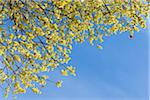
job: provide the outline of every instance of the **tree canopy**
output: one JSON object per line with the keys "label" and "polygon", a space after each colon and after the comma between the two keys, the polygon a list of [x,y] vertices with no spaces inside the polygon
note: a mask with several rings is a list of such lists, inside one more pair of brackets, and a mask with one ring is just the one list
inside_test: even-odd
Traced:
{"label": "tree canopy", "polygon": [[45,86],[48,82],[54,83],[57,87],[61,87],[63,81],[59,80],[52,80],[48,77],[48,73],[56,69],[58,69],[63,76],[76,75],[74,67],[68,63],[71,59],[70,56],[72,49],[72,44],[76,42],[77,43],[81,43],[87,40],[91,45],[95,45],[102,50],[103,37],[108,37],[115,34],[120,33],[129,32],[131,38],[133,38],[134,32],[146,27],[146,19],[149,13],[149,0],[0,0],[0,62],[2,63],[0,66],[0,86],[3,91],[5,91],[4,95],[7,97],[9,93],[16,94],[26,93],[26,89],[31,89],[33,92],[38,94],[41,93],[40,88]]}

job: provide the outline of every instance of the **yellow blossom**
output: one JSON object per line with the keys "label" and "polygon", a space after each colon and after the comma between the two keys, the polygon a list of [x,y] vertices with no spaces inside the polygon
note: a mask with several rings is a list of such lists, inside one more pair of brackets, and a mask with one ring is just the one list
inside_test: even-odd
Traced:
{"label": "yellow blossom", "polygon": [[41,93],[38,88],[33,87],[32,90],[33,92],[37,94]]}
{"label": "yellow blossom", "polygon": [[19,63],[21,61],[20,56],[16,55],[14,55],[14,60],[18,61]]}
{"label": "yellow blossom", "polygon": [[56,86],[59,88],[63,86],[62,85],[63,81],[60,80],[56,82]]}
{"label": "yellow blossom", "polygon": [[68,71],[66,70],[61,70],[61,74],[65,76],[68,76]]}

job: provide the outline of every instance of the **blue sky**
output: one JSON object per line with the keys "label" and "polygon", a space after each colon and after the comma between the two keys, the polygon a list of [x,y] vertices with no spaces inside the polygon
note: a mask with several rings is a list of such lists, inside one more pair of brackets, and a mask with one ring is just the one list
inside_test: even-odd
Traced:
{"label": "blue sky", "polygon": [[[95,46],[91,46],[88,42],[81,44],[73,44],[73,50],[71,55],[72,59],[70,63],[77,67],[77,77],[68,76],[70,77],[63,77],[58,74],[57,71],[50,74],[50,79],[54,79],[58,78],[63,80],[63,88],[56,88],[53,83],[48,83],[47,87],[42,90],[43,94],[39,95],[36,95],[29,91],[28,93],[18,96],[16,100],[148,100],[148,51],[149,43],[148,29],[142,30],[138,33],[137,32],[132,40],[128,38],[129,33],[125,33],[105,38],[103,45],[104,49],[102,50],[97,49]],[[0,100],[3,100],[1,92],[0,94]],[[10,96],[7,100],[13,100]]]}

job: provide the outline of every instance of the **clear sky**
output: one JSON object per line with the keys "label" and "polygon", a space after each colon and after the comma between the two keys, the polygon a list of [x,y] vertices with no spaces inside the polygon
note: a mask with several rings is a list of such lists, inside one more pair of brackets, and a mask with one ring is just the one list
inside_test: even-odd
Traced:
{"label": "clear sky", "polygon": [[[63,80],[63,88],[56,88],[54,84],[48,83],[47,87],[42,90],[43,94],[39,95],[36,95],[29,91],[25,94],[18,96],[16,100],[148,100],[148,50],[149,44],[148,29],[142,30],[138,33],[137,32],[132,40],[128,38],[129,33],[125,33],[105,38],[103,45],[104,49],[102,50],[97,49],[95,46],[90,46],[88,42],[81,44],[73,44],[73,50],[71,55],[72,59],[70,63],[77,67],[77,77],[62,77],[56,72],[50,74],[50,79],[54,79],[58,78]],[[4,100],[1,93],[0,91],[0,100]],[[10,96],[7,100],[13,100]]]}

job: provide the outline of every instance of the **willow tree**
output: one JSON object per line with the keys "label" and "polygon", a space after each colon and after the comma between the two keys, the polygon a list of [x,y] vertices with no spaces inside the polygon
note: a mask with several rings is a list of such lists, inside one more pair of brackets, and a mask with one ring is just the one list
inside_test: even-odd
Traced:
{"label": "willow tree", "polygon": [[62,81],[60,80],[52,80],[48,77],[48,73],[56,69],[58,69],[63,76],[74,75],[75,77],[75,67],[73,67],[67,62],[71,59],[70,54],[72,50],[72,44],[76,42],[81,43],[88,40],[91,45],[95,45],[99,48],[102,49],[101,43],[103,42],[103,37],[108,37],[115,34],[120,33],[129,32],[129,37],[133,39],[134,32],[146,27],[146,17],[148,17],[149,9],[149,2],[144,0],[42,0],[0,0],[0,63],[1,61],[0,70],[0,86],[3,91],[6,98],[10,92],[12,95],[26,93],[28,88],[37,94],[41,93],[40,88],[45,86],[47,82],[53,82],[57,87],[61,87]]}

